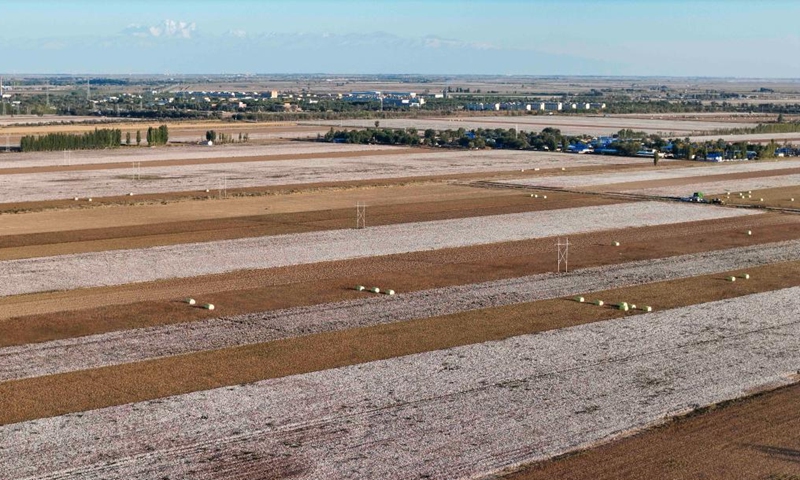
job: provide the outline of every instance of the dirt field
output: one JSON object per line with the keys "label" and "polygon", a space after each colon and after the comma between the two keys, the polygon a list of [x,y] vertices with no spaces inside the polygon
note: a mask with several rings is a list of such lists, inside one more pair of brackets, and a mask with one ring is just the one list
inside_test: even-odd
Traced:
{"label": "dirt field", "polygon": [[[60,155],[22,155],[2,173],[13,188],[6,191],[0,215],[0,265],[6,272],[0,315],[0,436],[15,439],[0,455],[0,469],[14,478],[85,477],[103,472],[105,478],[195,477],[403,478],[399,471],[429,478],[483,477],[588,448],[587,452],[527,467],[517,474],[556,478],[668,478],[692,476],[723,478],[736,464],[760,478],[790,474],[797,441],[777,423],[739,422],[759,449],[741,445],[724,417],[696,416],[614,442],[686,411],[748,395],[753,389],[792,382],[787,373],[796,372],[796,292],[800,284],[800,218],[790,213],[798,167],[790,162],[729,166],[666,162],[656,170],[640,161],[548,154],[425,152],[289,143],[227,146],[214,151],[189,146],[141,150],[142,175],[152,176],[132,198],[117,192],[131,152],[91,153],[70,165],[57,165]],[[643,202],[606,193],[747,181],[764,206],[785,208],[776,212],[664,202]],[[654,127],[681,123],[685,128],[727,123],[723,118],[650,119],[600,117],[592,125]],[[187,179],[190,174],[224,172],[229,176],[229,198],[221,201]],[[770,404],[771,394],[731,406],[757,405],[758,411],[794,422],[787,400]],[[715,437],[729,460],[697,459],[678,442],[699,446]],[[557,275],[557,246],[569,234],[569,275]],[[92,188],[93,203],[59,199],[66,188]],[[483,180],[502,183],[515,179],[546,188],[487,188]],[[367,203],[365,231],[355,230],[357,201]],[[354,285],[395,289],[394,296],[355,291]],[[189,138],[209,126],[198,124],[170,130]],[[269,125],[263,135],[295,130],[295,126]],[[547,189],[563,186],[589,190],[585,195]],[[625,300],[640,306],[629,313],[613,306]],[[165,269],[186,279],[151,276]],[[274,253],[258,246],[285,241]],[[122,278],[116,286],[102,286],[110,275]],[[646,461],[633,461],[638,448],[648,452]],[[157,251],[158,260],[136,260]],[[264,257],[251,265],[240,259]]]}

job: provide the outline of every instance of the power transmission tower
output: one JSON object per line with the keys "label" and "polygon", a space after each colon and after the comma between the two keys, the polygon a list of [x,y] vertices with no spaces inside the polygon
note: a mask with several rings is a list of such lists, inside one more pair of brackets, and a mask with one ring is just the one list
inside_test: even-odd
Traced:
{"label": "power transmission tower", "polygon": [[563,244],[559,236],[557,243],[558,254],[557,263],[557,271],[559,274],[563,263],[564,269],[564,273],[568,273],[568,262],[569,248],[570,244],[568,238]]}
{"label": "power transmission tower", "polygon": [[366,204],[359,202],[357,203],[356,222],[356,229],[362,229],[366,227]]}

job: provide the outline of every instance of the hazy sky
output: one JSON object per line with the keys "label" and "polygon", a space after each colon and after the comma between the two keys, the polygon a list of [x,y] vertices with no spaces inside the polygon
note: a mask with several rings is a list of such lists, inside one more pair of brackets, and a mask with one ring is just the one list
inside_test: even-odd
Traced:
{"label": "hazy sky", "polygon": [[369,1],[275,0],[185,0],[78,0],[40,1],[0,0],[0,71],[8,73],[318,73],[568,74],[774,77],[800,78],[800,31],[795,24],[800,15],[800,0],[593,0],[485,0]]}

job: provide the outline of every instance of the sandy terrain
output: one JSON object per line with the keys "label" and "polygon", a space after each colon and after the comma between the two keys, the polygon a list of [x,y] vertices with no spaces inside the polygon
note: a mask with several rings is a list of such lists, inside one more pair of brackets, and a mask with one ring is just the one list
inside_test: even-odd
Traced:
{"label": "sandy terrain", "polygon": [[[431,250],[574,234],[622,228],[736,217],[757,214],[751,211],[677,204],[665,211],[663,203],[643,202],[552,211],[544,211],[375,227],[357,230],[337,230],[172,246],[5,261],[0,263],[0,292],[3,296],[46,291],[113,285],[228,272],[238,270],[295,265],[363,257]],[[470,236],[463,236],[463,232],[471,232]]]}
{"label": "sandy terrain", "polygon": [[500,341],[433,352],[176,397],[3,427],[3,436],[9,439],[4,470],[10,478],[39,477],[58,472],[61,478],[81,478],[101,474],[105,479],[162,476],[215,478],[226,472],[254,476],[295,474],[298,478],[404,478],[413,477],[448,478],[486,474],[528,461],[546,458],[660,421],[666,417],[691,408],[730,399],[767,384],[788,383],[787,373],[795,370],[800,357],[800,322],[771,314],[776,303],[791,309],[798,309],[798,288],[794,288]]}

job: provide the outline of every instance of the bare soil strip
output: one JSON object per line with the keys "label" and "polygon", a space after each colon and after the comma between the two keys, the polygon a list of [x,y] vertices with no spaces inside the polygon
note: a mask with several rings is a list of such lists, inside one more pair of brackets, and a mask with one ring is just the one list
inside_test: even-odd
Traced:
{"label": "bare soil strip", "polygon": [[256,478],[287,475],[287,465],[304,467],[293,475],[300,478],[462,478],[488,474],[532,460],[547,458],[660,422],[667,417],[701,406],[736,398],[766,384],[787,384],[800,359],[800,320],[773,315],[775,303],[794,311],[800,308],[799,287],[599,323],[359,365],[94,412],[75,416],[6,427],[1,430],[10,445],[6,473],[13,478],[56,474],[63,478],[147,478],[155,475],[173,478],[219,478],[221,462],[229,472]]}
{"label": "bare soil strip", "polygon": [[[467,312],[451,315],[293,338],[266,343],[170,357],[148,361],[0,383],[0,424],[7,424],[221,387],[369,362],[419,353],[485,342],[630,315],[617,309],[558,299]],[[725,282],[723,275],[704,276],[594,293],[590,298],[602,298],[608,302],[635,301],[642,305],[657,305],[661,310],[797,286],[800,282],[800,263],[793,262],[747,269],[756,281]]]}
{"label": "bare soil strip", "polygon": [[118,332],[23,346],[0,348],[0,382],[141,361],[164,357],[273,341],[300,336],[459,313],[474,310],[526,303],[611,288],[619,288],[754,267],[772,263],[800,261],[800,240],[773,244],[579,270],[560,275],[546,274],[390,296],[363,295],[361,299],[290,309],[241,315],[132,331]]}
{"label": "bare soil strip", "polygon": [[[360,298],[365,294],[353,291],[355,284],[376,285],[405,293],[420,290],[512,278],[556,271],[554,239],[534,240],[288,267],[120,286],[0,298],[0,345],[7,346],[61,339],[114,331],[201,320],[221,315],[232,315],[280,309]],[[594,233],[570,237],[571,248],[570,269],[578,269],[641,260],[757,245],[795,239],[800,235],[800,217],[768,214],[759,216]],[[216,304],[215,312],[188,307],[178,300],[188,296]],[[612,247],[612,241],[621,241],[621,247]],[[746,229],[751,229],[756,235],[746,236]]]}
{"label": "bare soil strip", "polygon": [[667,209],[660,202],[638,202],[615,205],[593,206],[553,211],[543,211],[381,226],[356,230],[335,230],[156,247],[132,250],[121,250],[4,261],[0,263],[0,295],[12,295],[89,287],[108,286],[173,278],[224,273],[239,270],[277,267],[385,255],[584,233],[629,227],[657,225],[756,215],[753,211],[681,204],[676,204]]}
{"label": "bare soil strip", "polygon": [[797,458],[800,453],[800,438],[796,435],[800,428],[800,382],[789,386],[736,401],[720,404],[696,414],[680,417],[674,421],[642,433],[561,458],[532,465],[502,478],[509,480],[622,480],[692,478],[702,478],[710,480],[727,480],[733,478],[763,478],[786,479],[798,478],[800,474]]}

